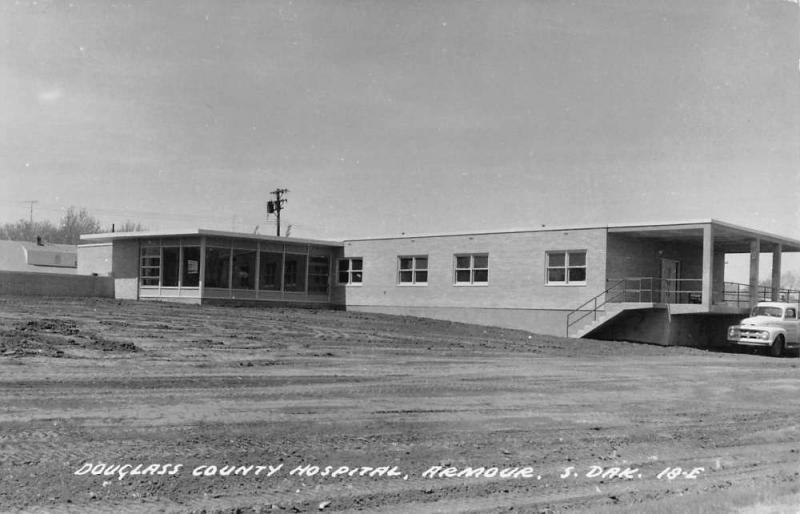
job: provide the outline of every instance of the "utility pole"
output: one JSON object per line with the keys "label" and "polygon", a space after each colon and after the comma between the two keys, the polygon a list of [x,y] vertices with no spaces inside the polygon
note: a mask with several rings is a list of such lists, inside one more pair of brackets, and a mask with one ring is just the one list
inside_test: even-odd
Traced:
{"label": "utility pole", "polygon": [[288,193],[288,189],[276,189],[270,193],[275,196],[276,200],[271,200],[267,202],[267,216],[272,213],[276,213],[277,223],[277,236],[280,237],[280,214],[284,204],[287,200],[282,196]]}
{"label": "utility pole", "polygon": [[26,201],[22,201],[22,203],[26,203],[30,204],[30,223],[32,226],[33,222],[33,214],[34,204],[38,203],[38,200],[30,200]]}

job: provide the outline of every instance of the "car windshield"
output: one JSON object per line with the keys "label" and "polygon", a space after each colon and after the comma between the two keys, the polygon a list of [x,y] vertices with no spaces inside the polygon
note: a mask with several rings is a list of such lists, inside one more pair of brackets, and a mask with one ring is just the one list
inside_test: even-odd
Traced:
{"label": "car windshield", "polygon": [[781,307],[760,306],[756,306],[753,310],[752,316],[765,316],[781,318],[783,313]]}

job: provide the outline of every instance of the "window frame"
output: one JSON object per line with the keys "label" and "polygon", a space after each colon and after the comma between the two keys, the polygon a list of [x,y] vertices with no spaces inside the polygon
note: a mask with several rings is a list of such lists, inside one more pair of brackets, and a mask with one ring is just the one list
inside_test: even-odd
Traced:
{"label": "window frame", "polygon": [[[182,246],[168,245],[166,246],[161,246],[161,258],[160,285],[161,289],[178,289],[181,284],[182,272],[181,274]],[[167,252],[175,254],[174,262],[168,262]],[[169,271],[169,277],[167,276]]]}
{"label": "window frame", "polygon": [[[156,289],[161,287],[162,250],[162,246],[142,246],[140,251],[139,282],[139,287]],[[150,269],[157,270],[157,274],[153,275],[146,275],[144,272],[145,269]],[[158,264],[149,264],[145,265],[145,259],[154,259]],[[146,284],[145,281],[151,281],[154,279],[155,283]],[[153,253],[147,253],[147,251],[151,251]]]}
{"label": "window frame", "polygon": [[[231,274],[232,254],[233,248],[229,247],[205,245],[205,264],[204,274],[203,278],[203,289],[215,289],[232,290],[232,281]],[[216,260],[209,259],[209,255],[214,253],[218,253]],[[222,285],[218,285],[215,280],[210,279],[217,278],[221,280]],[[211,263],[217,265],[212,268]]]}
{"label": "window frame", "polygon": [[[545,252],[545,259],[544,280],[546,286],[586,286],[588,277],[588,251],[585,249],[573,249],[569,250],[551,250]],[[584,269],[584,279],[575,281],[570,280],[569,276],[572,269]],[[564,274],[564,281],[550,281],[550,270],[563,270]],[[570,265],[570,254],[583,254],[583,265]],[[554,266],[550,264],[550,256],[560,254],[564,256],[564,261],[563,265]]]}
{"label": "window frame", "polygon": [[[330,291],[330,264],[331,260],[328,255],[320,255],[310,254],[308,260],[307,288],[308,294],[323,295],[327,295]],[[324,259],[324,268],[321,260]],[[313,262],[316,258],[318,262]],[[324,285],[324,290],[320,287]]]}
{"label": "window frame", "polygon": [[308,267],[309,255],[305,254],[288,251],[284,253],[283,262],[283,282],[282,291],[285,293],[304,293],[308,294],[307,286],[308,280]]}
{"label": "window frame", "polygon": [[[277,252],[271,249],[261,249],[258,256],[259,262],[258,292],[282,292],[283,263],[283,252]],[[273,282],[267,282],[268,277]]]}
{"label": "window frame", "polygon": [[[429,269],[429,255],[399,255],[397,258],[397,262],[396,285],[404,287],[411,287],[416,286],[423,287],[428,285]],[[406,269],[402,268],[402,259],[411,259],[411,268]],[[402,273],[411,273],[411,281],[402,281]],[[425,267],[423,268],[418,267],[418,259],[425,259],[426,263]],[[425,273],[425,281],[418,280],[418,273],[423,272]]]}
{"label": "window frame", "polygon": [[[200,273],[201,247],[198,245],[189,245],[185,246],[181,245],[181,272],[180,283],[182,289],[199,288],[200,278]],[[192,273],[187,263],[194,261],[191,255],[187,256],[187,250],[196,250],[197,252],[196,267],[197,265],[196,271]],[[189,280],[191,275],[197,275],[195,280]],[[196,284],[191,285],[187,285],[187,282],[193,282],[196,281]]]}
{"label": "window frame", "polygon": [[[453,285],[460,287],[484,287],[489,285],[489,252],[476,252],[474,253],[459,253],[453,255]],[[458,281],[458,271],[469,271],[470,281]],[[479,267],[475,266],[475,257],[486,257],[486,267]],[[458,267],[458,258],[469,257],[469,267]],[[486,281],[476,281],[475,276],[478,271],[486,271]]]}
{"label": "window frame", "polygon": [[232,277],[230,289],[240,291],[252,291],[256,290],[256,270],[258,259],[258,250],[250,248],[233,247],[231,255],[231,267]]}
{"label": "window frame", "polygon": [[[363,267],[363,257],[345,257],[337,259],[336,272],[336,284],[340,286],[361,286],[363,283],[364,268]],[[353,269],[353,261],[361,261],[361,265],[359,269]],[[357,281],[353,281],[353,277],[356,272],[360,273],[360,280]],[[346,282],[341,280],[342,276],[342,273],[347,273],[348,280]],[[347,261],[347,269],[342,269],[342,263]]]}

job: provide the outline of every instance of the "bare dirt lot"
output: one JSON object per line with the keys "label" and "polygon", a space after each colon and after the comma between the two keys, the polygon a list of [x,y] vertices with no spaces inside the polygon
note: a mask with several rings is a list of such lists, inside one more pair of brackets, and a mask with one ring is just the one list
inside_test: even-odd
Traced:
{"label": "bare dirt lot", "polygon": [[327,311],[206,307],[139,302],[0,297],[0,510],[38,512],[502,512],[796,512],[800,501],[800,359],[539,336],[522,332],[410,318]]}

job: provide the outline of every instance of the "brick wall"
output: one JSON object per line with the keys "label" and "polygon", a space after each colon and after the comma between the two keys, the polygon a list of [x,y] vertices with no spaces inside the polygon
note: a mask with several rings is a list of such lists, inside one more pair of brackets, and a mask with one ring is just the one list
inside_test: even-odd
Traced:
{"label": "brick wall", "polygon": [[[562,321],[568,312],[605,289],[606,251],[606,229],[579,229],[444,236],[345,241],[345,257],[363,257],[363,284],[342,287],[347,308],[377,312],[402,313],[462,321],[472,320],[484,324],[530,329],[547,324],[546,333],[564,333]],[[587,278],[585,285],[545,285],[547,251],[586,250]],[[455,263],[454,254],[480,253],[489,255],[489,277],[487,285],[454,285]],[[428,285],[411,286],[398,284],[398,256],[428,256]],[[532,311],[549,311],[539,317],[539,323],[528,323],[525,318],[540,316]],[[499,310],[515,310],[513,314]]]}

